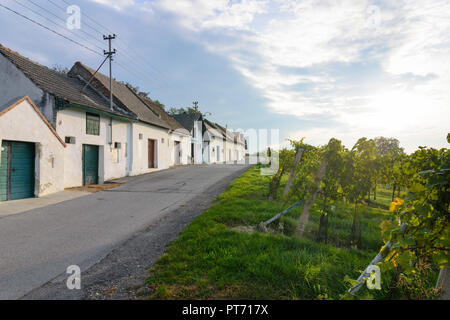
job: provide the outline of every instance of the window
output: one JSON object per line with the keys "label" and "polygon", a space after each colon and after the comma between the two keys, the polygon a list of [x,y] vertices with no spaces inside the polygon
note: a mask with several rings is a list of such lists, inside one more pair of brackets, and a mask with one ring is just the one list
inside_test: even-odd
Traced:
{"label": "window", "polygon": [[66,136],[65,139],[65,143],[68,144],[75,144],[76,142],[76,138],[74,137]]}
{"label": "window", "polygon": [[164,144],[165,140],[164,138],[161,138],[161,143]]}
{"label": "window", "polygon": [[95,114],[87,113],[86,114],[86,134],[95,135],[100,135],[100,116]]}

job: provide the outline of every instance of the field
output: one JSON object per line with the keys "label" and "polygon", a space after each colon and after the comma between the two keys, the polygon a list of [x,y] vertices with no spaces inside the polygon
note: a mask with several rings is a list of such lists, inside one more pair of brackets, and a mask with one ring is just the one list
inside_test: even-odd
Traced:
{"label": "field", "polygon": [[[251,227],[271,217],[286,207],[281,201],[267,201],[267,191],[270,177],[259,175],[259,166],[251,168],[232,183],[225,193],[219,196],[213,206],[194,220],[168,248],[163,256],[159,259],[147,280],[150,291],[147,296],[152,299],[341,299],[350,286],[345,278],[355,279],[377,253],[382,245],[379,224],[391,213],[382,209],[361,205],[358,209],[362,214],[362,250],[349,249],[349,239],[352,220],[350,213],[354,209],[343,202],[335,203],[336,209],[329,219],[329,244],[315,242],[318,228],[320,200],[316,201],[304,238],[298,238],[293,236],[302,207],[296,208],[286,216],[272,224],[269,233],[252,232]],[[382,291],[369,291],[366,287],[358,293],[359,298],[385,299],[388,294],[391,274],[385,274],[382,279]],[[379,201],[386,206],[390,202],[385,198],[389,191],[379,191]],[[396,298],[395,289],[390,296]]]}

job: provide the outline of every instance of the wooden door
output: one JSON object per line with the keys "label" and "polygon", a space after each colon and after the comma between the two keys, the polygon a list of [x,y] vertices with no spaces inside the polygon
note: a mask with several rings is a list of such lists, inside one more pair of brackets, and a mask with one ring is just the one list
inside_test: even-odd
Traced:
{"label": "wooden door", "polygon": [[34,197],[35,179],[35,147],[34,143],[18,142],[14,142],[2,141],[2,152],[0,161],[0,201],[21,199]]}
{"label": "wooden door", "polygon": [[148,139],[148,168],[155,168],[155,141],[150,139]]}

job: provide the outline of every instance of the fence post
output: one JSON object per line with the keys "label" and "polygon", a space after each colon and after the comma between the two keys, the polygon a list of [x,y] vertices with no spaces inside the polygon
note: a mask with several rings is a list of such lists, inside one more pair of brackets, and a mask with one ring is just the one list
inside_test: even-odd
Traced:
{"label": "fence post", "polygon": [[302,157],[304,150],[304,149],[299,148],[296,153],[293,169],[292,167],[289,178],[284,190],[283,195],[283,199],[286,200],[292,184],[293,180],[295,176],[296,171],[296,167],[297,167]]}
{"label": "fence post", "polygon": [[313,205],[320,187],[320,184],[323,177],[324,176],[327,163],[327,160],[325,156],[324,157],[321,163],[316,177],[315,186],[314,190],[308,198],[301,215],[299,221],[296,232],[297,237],[298,236],[303,236],[304,231],[309,218],[310,212],[310,210]]}

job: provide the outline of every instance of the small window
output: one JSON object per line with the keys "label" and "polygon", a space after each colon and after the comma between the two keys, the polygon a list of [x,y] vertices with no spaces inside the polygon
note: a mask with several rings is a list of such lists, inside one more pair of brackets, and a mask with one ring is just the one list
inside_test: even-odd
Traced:
{"label": "small window", "polygon": [[165,140],[164,138],[161,138],[161,143],[164,144]]}
{"label": "small window", "polygon": [[86,134],[93,135],[100,135],[100,116],[95,114],[87,113],[86,114]]}
{"label": "small window", "polygon": [[143,135],[141,132],[139,135],[139,140],[142,140],[143,139]]}
{"label": "small window", "polygon": [[74,137],[66,136],[65,139],[65,143],[68,144],[75,144],[76,142],[76,138]]}

